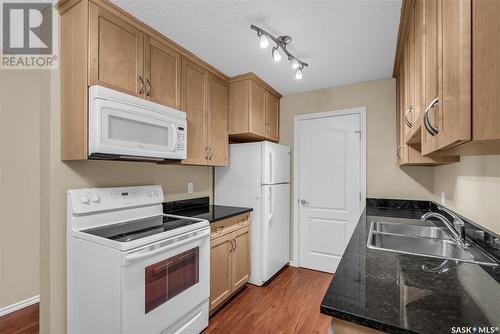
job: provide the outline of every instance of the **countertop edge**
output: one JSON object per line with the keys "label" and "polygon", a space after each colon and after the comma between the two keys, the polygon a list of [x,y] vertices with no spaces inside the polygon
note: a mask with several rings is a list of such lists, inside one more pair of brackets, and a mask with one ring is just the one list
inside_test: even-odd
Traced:
{"label": "countertop edge", "polygon": [[254,210],[251,208],[242,208],[240,211],[231,213],[232,214],[225,215],[212,220],[209,220],[210,225],[211,224],[225,219],[240,215],[248,212],[252,212]]}

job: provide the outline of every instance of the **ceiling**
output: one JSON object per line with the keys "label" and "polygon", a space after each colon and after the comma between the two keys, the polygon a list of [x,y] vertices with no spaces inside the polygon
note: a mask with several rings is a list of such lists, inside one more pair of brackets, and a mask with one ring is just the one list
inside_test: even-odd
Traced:
{"label": "ceiling", "polygon": [[[390,77],[392,73],[401,5],[401,0],[299,1],[209,1],[111,0],[116,4],[229,76],[253,72],[284,95],[375,79]],[[256,32],[249,28],[252,23],[276,36],[287,34],[294,39],[287,49],[310,66],[304,70],[303,80],[296,80],[290,64],[284,57],[280,63],[273,63],[271,56],[271,46],[266,49],[260,49]]]}

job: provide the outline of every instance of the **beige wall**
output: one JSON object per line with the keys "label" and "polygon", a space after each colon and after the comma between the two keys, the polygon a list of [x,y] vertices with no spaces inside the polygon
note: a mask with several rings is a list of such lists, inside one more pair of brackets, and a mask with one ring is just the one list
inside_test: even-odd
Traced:
{"label": "beige wall", "polygon": [[21,301],[39,294],[39,265],[40,175],[40,116],[41,86],[47,83],[48,76],[46,72],[40,71],[0,71],[1,110],[0,117],[0,257],[0,308]]}
{"label": "beige wall", "polygon": [[395,79],[389,78],[291,95],[281,99],[280,142],[293,147],[293,116],[302,114],[361,106],[367,106],[367,197],[415,199],[430,199],[440,202],[441,192],[445,192],[446,205],[495,233],[500,234],[500,172],[500,156],[461,156],[461,162],[449,165],[436,167],[398,167],[396,163],[395,150],[396,126],[395,121]]}
{"label": "beige wall", "polygon": [[[209,167],[170,165],[158,165],[150,163],[91,161],[61,162],[59,157],[60,143],[60,94],[59,71],[11,71],[1,71],[2,92],[0,126],[1,163],[0,216],[0,307],[40,294],[41,298],[41,323],[42,333],[64,333],[66,326],[66,190],[72,188],[161,184],[168,200],[202,196],[212,196],[213,169]],[[188,182],[194,182],[194,193],[186,194]]]}
{"label": "beige wall", "polygon": [[434,179],[433,186],[434,200],[440,204],[441,199],[441,193],[445,192],[445,205],[455,210],[459,213],[495,233],[500,235],[500,156],[462,156],[459,163],[444,166],[434,167]]}
{"label": "beige wall", "polygon": [[[66,190],[71,188],[138,185],[151,184],[162,184],[167,200],[212,195],[212,189],[213,169],[208,167],[183,166],[128,162],[83,161],[79,162],[61,162],[59,156],[60,142],[59,73],[53,72],[50,83],[50,108],[44,109],[48,138],[49,150],[47,157],[45,173],[50,181],[49,192],[48,214],[42,219],[41,224],[42,229],[45,233],[41,235],[42,251],[41,284],[41,324],[43,333],[64,333],[66,326]],[[194,194],[186,194],[187,182],[194,182]]]}
{"label": "beige wall", "polygon": [[396,104],[395,87],[395,79],[389,78],[387,79],[377,80],[297,94],[287,96],[281,99],[280,126],[280,142],[293,147],[293,120],[295,115],[342,109],[361,106],[366,106],[367,111],[367,197],[422,199],[429,199],[432,193],[433,172],[431,168],[413,167],[399,168],[396,163],[396,131],[395,108]]}

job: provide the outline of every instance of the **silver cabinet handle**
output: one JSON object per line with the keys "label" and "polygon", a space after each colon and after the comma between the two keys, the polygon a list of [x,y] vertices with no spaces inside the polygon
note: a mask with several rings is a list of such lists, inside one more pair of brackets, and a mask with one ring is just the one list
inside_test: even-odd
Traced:
{"label": "silver cabinet handle", "polygon": [[210,155],[209,156],[209,160],[211,160],[213,156],[213,151],[211,147],[209,149]]}
{"label": "silver cabinet handle", "polygon": [[411,104],[410,107],[406,110],[405,115],[405,119],[404,119],[407,126],[410,128],[412,127],[412,123],[408,120],[408,117],[409,113],[413,111],[413,107]]}
{"label": "silver cabinet handle", "polygon": [[140,85],[139,94],[143,94],[144,92],[144,81],[143,79],[140,75],[138,76]]}
{"label": "silver cabinet handle", "polygon": [[397,148],[397,153],[396,151],[398,159],[401,159],[401,153],[400,155],[401,151],[401,146],[400,144]]}
{"label": "silver cabinet handle", "polygon": [[437,134],[439,134],[438,133],[440,129],[436,127],[435,127],[431,124],[429,118],[429,114],[430,110],[435,107],[434,106],[439,104],[439,97],[435,97],[427,107],[424,113],[424,124],[427,131],[433,136]]}
{"label": "silver cabinet handle", "polygon": [[150,82],[149,78],[146,78],[147,89],[146,96],[149,96],[150,98],[151,94],[151,80]]}
{"label": "silver cabinet handle", "polygon": [[205,147],[205,159],[208,160],[208,147]]}

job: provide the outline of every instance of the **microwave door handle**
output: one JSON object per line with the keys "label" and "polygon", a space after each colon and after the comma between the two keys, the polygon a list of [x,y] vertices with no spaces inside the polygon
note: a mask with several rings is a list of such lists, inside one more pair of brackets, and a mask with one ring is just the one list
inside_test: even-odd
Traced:
{"label": "microwave door handle", "polygon": [[177,248],[186,244],[191,243],[200,239],[206,238],[209,234],[208,230],[196,235],[180,241],[175,241],[163,247],[158,248],[146,253],[135,253],[129,254],[125,256],[125,263],[132,263],[158,254],[169,250],[173,248]]}
{"label": "microwave door handle", "polygon": [[172,132],[173,136],[172,140],[172,144],[170,150],[172,152],[174,152],[175,146],[177,145],[177,141],[178,133],[177,126],[175,124],[171,124]]}

